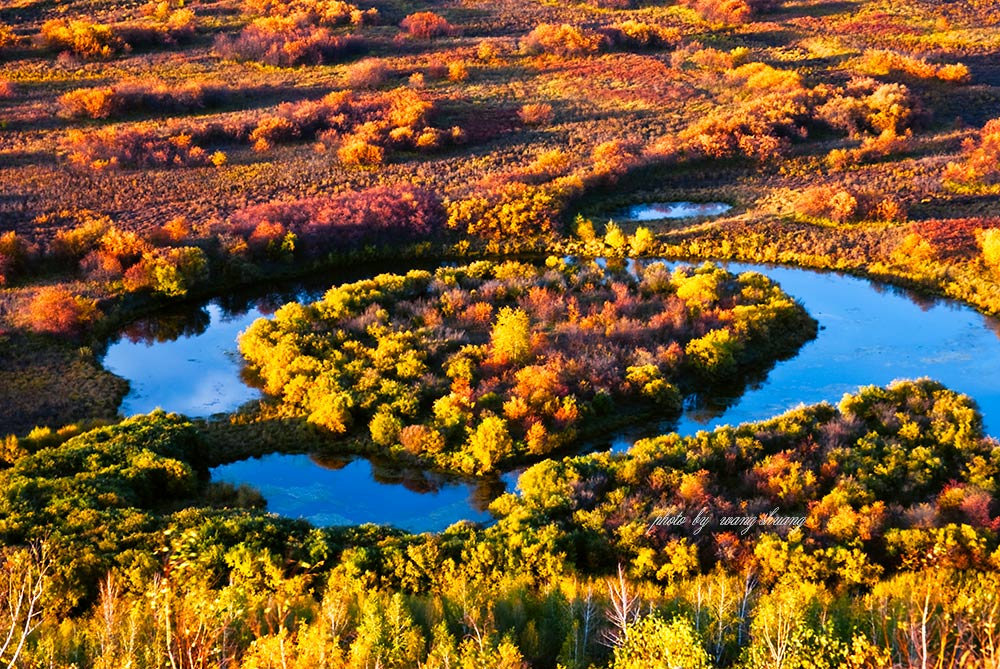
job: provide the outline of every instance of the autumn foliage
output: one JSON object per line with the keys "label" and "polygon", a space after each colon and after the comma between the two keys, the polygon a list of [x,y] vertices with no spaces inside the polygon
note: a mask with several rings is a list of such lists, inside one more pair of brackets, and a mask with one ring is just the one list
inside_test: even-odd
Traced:
{"label": "autumn foliage", "polygon": [[429,39],[451,35],[455,29],[446,19],[432,12],[418,12],[409,15],[403,19],[400,25],[410,36],[422,39]]}
{"label": "autumn foliage", "polygon": [[83,117],[96,119],[116,117],[127,114],[142,112],[176,112],[189,111],[220,104],[230,97],[231,91],[226,87],[194,81],[171,85],[164,82],[151,83],[134,81],[105,87],[75,89],[59,96],[59,103],[64,115],[71,117]]}
{"label": "autumn foliage", "polygon": [[190,135],[182,134],[163,136],[155,130],[143,130],[131,128],[107,127],[90,131],[70,130],[63,145],[71,164],[95,170],[126,168],[163,168],[203,166],[213,164],[213,156],[193,142]]}
{"label": "autumn foliage", "polygon": [[233,214],[229,223],[249,240],[255,232],[263,234],[262,224],[280,227],[281,233],[271,232],[270,237],[278,237],[290,232],[303,241],[306,254],[316,256],[332,251],[343,251],[362,243],[379,244],[426,239],[440,230],[444,222],[444,212],[439,200],[427,191],[408,186],[384,187],[339,195],[251,206]]}
{"label": "autumn foliage", "polygon": [[895,196],[878,194],[831,186],[814,186],[805,189],[798,194],[793,204],[794,212],[808,219],[821,219],[841,224],[864,221],[903,222],[906,217],[906,208]]}
{"label": "autumn foliage", "polygon": [[986,123],[976,137],[970,138],[963,142],[962,160],[949,163],[944,172],[945,182],[951,182],[957,189],[975,192],[995,193],[1000,185],[1000,119],[993,119]]}
{"label": "autumn foliage", "polygon": [[67,288],[53,286],[40,289],[25,307],[23,314],[23,324],[34,331],[58,335],[74,335],[79,333],[84,326],[99,316],[95,300],[77,295]]}
{"label": "autumn foliage", "polygon": [[269,17],[256,20],[235,37],[221,36],[216,42],[216,50],[225,58],[255,61],[277,66],[290,67],[302,65],[318,65],[335,63],[350,55],[361,52],[365,47],[363,39],[353,35],[340,35],[333,32],[329,28],[310,25],[299,25],[296,21],[273,17]]}
{"label": "autumn foliage", "polygon": [[595,31],[566,24],[543,24],[537,26],[520,41],[522,51],[531,55],[546,54],[561,56],[584,56],[597,53],[605,49],[611,44],[607,36]]}
{"label": "autumn foliage", "polygon": [[[512,262],[498,264],[486,262],[429,272],[414,271],[336,287],[313,305],[289,304],[277,312],[275,321],[257,321],[241,339],[241,351],[283,407],[336,434],[356,434],[360,423],[380,448],[429,459],[442,467],[467,472],[489,472],[520,454],[542,455],[569,443],[577,433],[608,416],[614,403],[624,399],[670,413],[679,409],[682,391],[692,377],[708,381],[731,378],[752,361],[763,363],[812,335],[812,322],[775,287],[760,275],[732,276],[710,265],[671,272],[660,263],[648,266],[638,281],[588,265],[563,264],[553,259],[548,270]],[[780,333],[782,341],[766,341],[766,333]],[[324,359],[323,370],[308,361]]]}

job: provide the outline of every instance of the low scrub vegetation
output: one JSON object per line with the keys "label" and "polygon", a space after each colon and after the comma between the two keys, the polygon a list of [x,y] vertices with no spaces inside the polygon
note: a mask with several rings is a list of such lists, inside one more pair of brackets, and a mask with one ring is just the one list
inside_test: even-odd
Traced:
{"label": "low scrub vegetation", "polygon": [[661,263],[646,267],[641,281],[601,272],[595,267],[554,264],[547,272],[516,263],[494,264],[483,262],[461,268],[377,277],[373,280],[331,289],[322,301],[309,305],[287,304],[272,321],[259,321],[241,338],[240,349],[282,407],[336,434],[363,434],[379,449],[428,461],[439,467],[467,472],[489,472],[524,455],[539,456],[572,444],[578,432],[590,432],[624,403],[674,414],[694,378],[709,382],[735,378],[752,364],[767,364],[813,335],[814,323],[774,285],[759,275],[732,276],[711,266],[671,273]]}

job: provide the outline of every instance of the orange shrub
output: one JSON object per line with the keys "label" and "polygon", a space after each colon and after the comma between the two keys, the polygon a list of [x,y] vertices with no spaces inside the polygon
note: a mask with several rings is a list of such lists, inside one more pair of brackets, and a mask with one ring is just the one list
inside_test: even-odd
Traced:
{"label": "orange shrub", "polygon": [[963,145],[963,156],[961,161],[948,163],[944,171],[944,179],[956,185],[975,190],[983,190],[991,192],[1000,184],[1000,119],[994,119],[987,122],[976,137],[966,140]]}
{"label": "orange shrub", "polygon": [[27,305],[22,317],[24,325],[34,331],[60,335],[69,335],[78,334],[85,325],[100,317],[95,300],[75,295],[65,287],[51,286],[40,289]]}
{"label": "orange shrub", "polygon": [[59,97],[59,103],[63,114],[72,117],[106,118],[116,111],[116,102],[113,89],[109,87],[99,87],[101,88],[78,89],[68,92]]}
{"label": "orange shrub", "polygon": [[337,153],[339,159],[344,165],[365,168],[375,168],[381,166],[385,159],[385,152],[383,148],[358,137],[351,137],[344,141]]}
{"label": "orange shrub", "polygon": [[937,78],[945,82],[958,83],[967,83],[971,81],[971,74],[967,66],[961,63],[956,63],[939,66],[936,73]]}
{"label": "orange shrub", "polygon": [[595,54],[607,48],[611,42],[607,36],[591,30],[582,29],[568,24],[543,24],[538,25],[527,35],[520,42],[521,49],[526,53],[534,55],[545,53],[562,56],[581,56]]}
{"label": "orange shrub", "polygon": [[456,82],[461,82],[468,79],[469,73],[465,63],[461,61],[451,61],[447,67],[447,77],[449,81]]}
{"label": "orange shrub", "polygon": [[594,176],[607,182],[612,183],[631,169],[642,163],[642,148],[641,144],[620,140],[612,140],[598,145],[591,152],[592,167]]}
{"label": "orange shrub", "polygon": [[5,79],[0,79],[0,100],[8,99],[14,97],[17,91],[17,89],[14,83]]}
{"label": "orange shrub", "polygon": [[901,222],[906,220],[906,207],[896,196],[856,192],[849,189],[826,185],[821,185],[808,188],[799,193],[793,204],[794,211],[801,216],[816,219],[824,219],[840,224],[865,220],[887,222]]}
{"label": "orange shrub", "polygon": [[196,81],[173,84],[158,82],[129,82],[103,87],[75,89],[60,96],[59,101],[62,114],[71,117],[106,118],[130,113],[143,112],[188,111],[211,105],[221,104],[230,98],[230,92],[227,88]]}
{"label": "orange shrub", "polygon": [[0,23],[0,50],[17,45],[19,41],[18,37],[11,26],[6,24]]}
{"label": "orange shrub", "polygon": [[118,52],[128,48],[124,42],[114,34],[110,26],[77,19],[51,19],[43,24],[41,30],[41,38],[45,46],[54,50],[67,51],[86,59],[106,59]]}
{"label": "orange shrub", "polygon": [[527,104],[522,106],[517,115],[525,125],[534,125],[538,126],[547,124],[553,119],[553,109],[551,105],[542,103]]}
{"label": "orange shrub", "polygon": [[884,49],[868,49],[859,57],[853,61],[854,67],[859,71],[865,74],[883,76],[893,73],[902,73],[918,79],[938,79],[944,81],[956,83],[966,83],[971,79],[969,69],[963,64],[959,63],[940,65],[936,65],[919,58]]}
{"label": "orange shrub", "polygon": [[163,137],[153,130],[124,129],[109,127],[88,132],[72,129],[68,133],[63,146],[71,163],[96,170],[123,168],[190,167],[211,164],[211,156],[201,148],[194,144],[189,134],[179,134]]}
{"label": "orange shrub", "polygon": [[274,141],[289,141],[300,137],[300,129],[291,119],[280,116],[266,116],[260,120],[248,137],[255,151],[265,151],[269,149]]}
{"label": "orange shrub", "polygon": [[693,9],[707,21],[732,24],[740,24],[748,22],[753,13],[752,7],[747,0],[689,0],[686,4]]}
{"label": "orange shrub", "polygon": [[330,26],[338,26],[350,23],[355,25],[372,24],[377,22],[378,12],[373,8],[362,10],[357,6],[341,0],[243,0],[244,11],[250,15],[261,16],[294,17],[299,23]]}
{"label": "orange shrub", "polygon": [[418,12],[409,15],[403,19],[400,25],[411,36],[422,39],[429,39],[453,34],[455,29],[446,19],[432,12]]}
{"label": "orange shrub", "polygon": [[176,217],[152,232],[150,237],[153,242],[159,245],[167,245],[181,242],[189,238],[192,233],[191,226],[185,217]]}

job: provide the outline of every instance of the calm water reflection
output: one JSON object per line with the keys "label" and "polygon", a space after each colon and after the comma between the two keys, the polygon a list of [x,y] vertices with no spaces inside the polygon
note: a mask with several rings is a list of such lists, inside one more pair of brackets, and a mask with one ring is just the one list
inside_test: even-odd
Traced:
{"label": "calm water reflection", "polygon": [[324,461],[311,456],[273,454],[257,459],[251,459],[215,468],[212,472],[212,479],[236,484],[249,483],[259,490],[268,501],[268,508],[285,516],[304,518],[317,525],[352,525],[364,523],[390,524],[414,532],[439,531],[462,519],[481,522],[490,521],[491,515],[485,510],[491,500],[503,490],[504,484],[499,481],[473,484],[449,481],[426,474],[381,469],[366,460]]}
{"label": "calm water reflection", "polygon": [[[855,277],[790,268],[730,263],[731,271],[758,271],[779,282],[785,291],[799,300],[820,325],[820,334],[793,358],[780,363],[747,388],[724,389],[691,402],[679,421],[639,424],[613,440],[613,448],[624,449],[635,439],[674,429],[686,434],[720,425],[768,418],[803,403],[834,401],[864,385],[888,383],[896,379],[929,376],[977,399],[989,431],[1000,430],[1000,324],[969,309],[943,300],[928,300]],[[131,382],[132,388],[121,409],[127,414],[147,412],[157,407],[194,416],[230,411],[260,394],[242,381],[235,337],[257,317],[269,314],[289,299],[316,299],[333,282],[353,280],[387,270],[383,267],[323,278],[312,284],[254,299],[236,297],[134,323],[108,350],[105,366]],[[294,517],[302,516],[318,524],[384,522],[415,530],[439,529],[459,519],[483,520],[486,502],[504,487],[434,480],[423,475],[376,468],[360,459],[334,469],[320,467],[306,455],[274,455],[217,468],[212,475],[221,480],[254,485],[265,494],[271,511]]]}
{"label": "calm water reflection", "polygon": [[655,220],[718,216],[730,210],[732,206],[728,204],[719,202],[700,203],[686,202],[660,202],[635,205],[625,210],[613,218],[619,218],[632,221],[651,221]]}

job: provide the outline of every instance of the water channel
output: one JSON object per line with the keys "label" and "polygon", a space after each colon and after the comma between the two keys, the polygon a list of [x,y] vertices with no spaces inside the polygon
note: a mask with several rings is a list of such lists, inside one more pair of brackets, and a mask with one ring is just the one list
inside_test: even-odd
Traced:
{"label": "water channel", "polygon": [[[768,418],[803,403],[833,402],[865,385],[884,385],[896,379],[929,376],[958,391],[971,395],[980,405],[988,431],[1000,429],[1000,323],[954,302],[921,298],[901,290],[851,276],[795,268],[729,263],[732,272],[757,271],[769,276],[803,304],[820,325],[819,337],[803,346],[796,357],[778,363],[761,381],[691,403],[680,419],[637,426],[618,435],[608,446],[621,451],[637,438],[674,430],[687,434],[717,426]],[[291,299],[316,300],[329,285],[387,270],[382,266],[326,276],[264,296],[227,298],[133,322],[109,348],[103,363],[113,372],[129,380],[132,389],[121,407],[124,414],[145,413],[157,407],[198,417],[230,411],[260,394],[243,381],[235,337],[250,324]],[[501,486],[442,479],[415,472],[400,472],[362,460],[326,462],[304,455],[275,454],[214,468],[213,479],[253,485],[263,493],[271,511],[321,524],[389,523],[414,531],[438,531],[459,519],[486,520],[485,506]],[[510,488],[515,477],[508,474],[504,481]]]}

